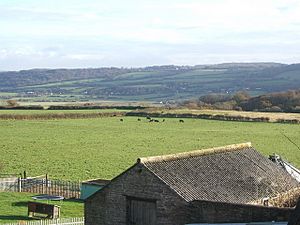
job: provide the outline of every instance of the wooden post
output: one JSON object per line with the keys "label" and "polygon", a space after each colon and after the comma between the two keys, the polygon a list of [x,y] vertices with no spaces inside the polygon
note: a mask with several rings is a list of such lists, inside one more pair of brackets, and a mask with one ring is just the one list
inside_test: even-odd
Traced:
{"label": "wooden post", "polygon": [[48,181],[48,175],[46,172],[45,179],[45,189],[46,189],[44,194],[49,194]]}
{"label": "wooden post", "polygon": [[18,192],[22,192],[22,178],[19,177],[18,180]]}

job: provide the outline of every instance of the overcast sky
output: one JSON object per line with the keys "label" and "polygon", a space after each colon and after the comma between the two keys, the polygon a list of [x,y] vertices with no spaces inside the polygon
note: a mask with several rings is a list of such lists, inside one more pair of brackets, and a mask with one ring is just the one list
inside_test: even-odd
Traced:
{"label": "overcast sky", "polygon": [[0,0],[0,70],[16,70],[32,68],[54,68],[118,66],[131,67],[168,64],[187,65],[227,62],[250,62],[255,61],[293,63],[300,63],[300,0],[108,0]]}

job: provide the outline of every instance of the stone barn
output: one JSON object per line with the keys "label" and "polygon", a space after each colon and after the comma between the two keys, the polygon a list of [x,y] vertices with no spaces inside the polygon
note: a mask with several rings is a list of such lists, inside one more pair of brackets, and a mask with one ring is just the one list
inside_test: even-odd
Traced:
{"label": "stone barn", "polygon": [[280,167],[256,151],[249,143],[241,144],[169,155],[141,158],[131,167],[115,178],[108,184],[85,201],[85,225],[182,225],[192,223],[255,222],[272,221],[287,221],[293,210],[292,208],[280,208],[263,206],[263,200],[298,187],[299,183]]}

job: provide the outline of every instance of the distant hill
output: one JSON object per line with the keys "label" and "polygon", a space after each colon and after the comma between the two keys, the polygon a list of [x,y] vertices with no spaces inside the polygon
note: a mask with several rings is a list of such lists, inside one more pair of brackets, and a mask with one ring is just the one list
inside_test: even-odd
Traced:
{"label": "distant hill", "polygon": [[0,99],[15,98],[26,98],[39,101],[106,100],[121,100],[160,101],[186,99],[214,93],[234,93],[238,91],[246,91],[253,95],[297,89],[300,87],[300,64],[289,65],[274,63],[223,63],[225,64],[207,65],[185,66],[166,65],[168,66],[156,66],[141,68],[100,68],[94,69],[90,68],[84,69],[41,69],[25,70],[13,72],[0,72]]}

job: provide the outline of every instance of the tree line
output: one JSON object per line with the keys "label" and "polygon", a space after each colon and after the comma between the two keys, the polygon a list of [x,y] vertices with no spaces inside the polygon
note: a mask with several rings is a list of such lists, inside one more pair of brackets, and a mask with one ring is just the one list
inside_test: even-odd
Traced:
{"label": "tree line", "polygon": [[239,92],[232,95],[218,94],[213,94],[202,96],[197,99],[183,101],[179,105],[189,108],[206,109],[236,110],[241,111],[250,111],[273,112],[287,112],[300,113],[300,90],[290,90],[292,91],[273,93],[252,97],[245,91]]}

